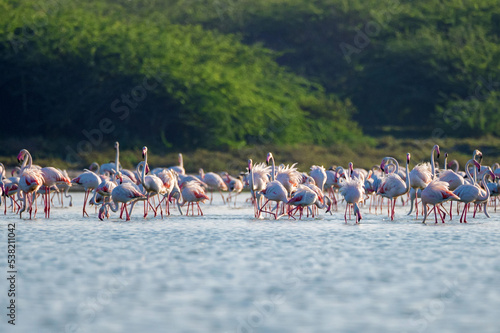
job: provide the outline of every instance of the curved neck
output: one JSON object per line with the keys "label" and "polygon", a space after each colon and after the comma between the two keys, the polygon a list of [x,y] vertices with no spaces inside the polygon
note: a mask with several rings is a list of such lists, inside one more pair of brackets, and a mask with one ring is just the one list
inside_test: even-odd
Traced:
{"label": "curved neck", "polygon": [[396,168],[394,172],[395,174],[399,174],[399,165],[398,161],[394,158],[392,157],[388,157],[387,160],[392,162],[395,166],[395,168]]}
{"label": "curved neck", "polygon": [[406,172],[405,187],[406,189],[405,194],[408,193],[408,192],[410,188],[410,184],[409,167],[409,162],[407,158],[406,167]]}
{"label": "curved neck", "polygon": [[275,179],[275,165],[274,156],[271,156],[272,162],[271,180],[274,181]]}
{"label": "curved neck", "polygon": [[118,204],[116,201],[112,200],[113,201],[104,203],[103,207],[105,207],[107,205],[113,212],[117,212],[118,210],[119,205]]}
{"label": "curved neck", "polygon": [[[474,164],[474,160],[472,159],[468,161],[465,166],[465,171],[469,179],[471,179],[474,185],[476,182],[476,166]],[[474,177],[471,175],[469,167],[472,163],[474,170]]]}
{"label": "curved neck", "polygon": [[0,165],[1,171],[0,176],[0,180],[4,179],[5,177],[5,168],[3,164],[1,162]]}
{"label": "curved neck", "polygon": [[482,201],[487,200],[490,196],[490,191],[488,187],[486,182],[486,178],[490,176],[489,172],[486,172],[483,176],[481,180],[482,187],[485,189],[486,193],[487,194],[483,197],[480,197],[481,202]]}
{"label": "curved neck", "polygon": [[444,164],[444,169],[446,172],[447,168],[447,155],[445,155]]}
{"label": "curved neck", "polygon": [[25,158],[21,167],[21,170],[24,170],[26,168],[31,168],[32,166],[32,158],[30,153],[28,152],[30,151],[25,150],[25,155],[27,155],[27,158]]}
{"label": "curved neck", "polygon": [[436,178],[435,177],[435,169],[434,156],[435,148],[434,146],[431,152],[431,165],[432,179]]}
{"label": "curved neck", "polygon": [[145,172],[147,165],[147,150],[144,156],[144,163],[141,175],[141,182],[144,187],[145,187]]}
{"label": "curved neck", "polygon": [[250,169],[250,189],[253,195],[254,187],[254,179],[253,164]]}
{"label": "curved neck", "polygon": [[116,149],[115,166],[115,170],[117,174],[120,169],[119,160],[119,146],[117,146]]}

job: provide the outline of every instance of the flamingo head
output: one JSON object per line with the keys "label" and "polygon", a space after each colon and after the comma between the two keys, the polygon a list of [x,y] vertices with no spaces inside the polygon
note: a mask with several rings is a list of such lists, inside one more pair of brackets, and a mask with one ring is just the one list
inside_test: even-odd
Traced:
{"label": "flamingo head", "polygon": [[475,161],[476,157],[479,159],[479,163],[481,163],[483,156],[482,152],[477,149],[474,151],[473,158]]}
{"label": "flamingo head", "polygon": [[349,171],[349,175],[352,176],[353,172],[353,163],[351,162],[349,162],[348,167]]}
{"label": "flamingo head", "polygon": [[145,145],[142,149],[142,157],[144,158],[146,156],[147,152],[147,148]]}
{"label": "flamingo head", "polygon": [[24,159],[25,153],[26,155],[26,150],[24,149],[22,149],[19,153],[17,157],[18,163],[21,163]]}
{"label": "flamingo head", "polygon": [[481,166],[481,164],[475,160],[473,161],[475,166],[477,167],[477,171],[480,172]]}
{"label": "flamingo head", "polygon": [[446,151],[445,153],[445,157],[447,160],[448,156],[448,153]]}
{"label": "flamingo head", "polygon": [[123,177],[121,172],[118,172],[116,175],[116,179],[119,180],[119,184],[122,184],[123,182]]}
{"label": "flamingo head", "polygon": [[385,169],[385,160],[383,160],[380,166],[380,168],[384,173]]}
{"label": "flamingo head", "polygon": [[114,145],[114,148],[117,149],[119,148],[119,143],[117,140]]}
{"label": "flamingo head", "polygon": [[248,162],[248,170],[251,171],[252,167],[252,163],[253,163],[252,159],[249,159]]}
{"label": "flamingo head", "polygon": [[266,164],[269,165],[269,163],[270,159],[274,159],[274,158],[271,152],[269,152],[266,159]]}
{"label": "flamingo head", "polygon": [[437,158],[439,158],[440,154],[439,145],[435,144],[437,145],[434,145],[433,150],[435,150],[437,153]]}
{"label": "flamingo head", "polygon": [[407,153],[407,163],[409,164],[410,163],[411,155],[410,153]]}

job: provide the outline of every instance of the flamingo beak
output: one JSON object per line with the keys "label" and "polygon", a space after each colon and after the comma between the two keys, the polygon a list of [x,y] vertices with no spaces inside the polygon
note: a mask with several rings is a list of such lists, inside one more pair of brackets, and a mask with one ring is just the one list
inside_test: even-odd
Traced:
{"label": "flamingo beak", "polygon": [[382,171],[386,171],[384,170],[385,164],[383,161],[380,166],[380,168]]}

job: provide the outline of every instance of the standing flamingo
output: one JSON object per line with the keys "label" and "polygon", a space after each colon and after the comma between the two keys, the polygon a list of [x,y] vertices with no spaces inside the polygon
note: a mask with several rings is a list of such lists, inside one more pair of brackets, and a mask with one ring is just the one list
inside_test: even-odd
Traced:
{"label": "standing flamingo", "polygon": [[[142,168],[141,179],[141,183],[143,187],[147,194],[144,211],[144,218],[146,218],[148,213],[150,202],[149,204],[149,199],[151,195],[162,195],[166,193],[166,190],[163,184],[163,182],[158,176],[154,175],[149,175],[146,177],[145,175],[147,163],[147,153],[148,149],[145,145],[142,150],[142,155],[144,159],[144,167]],[[154,212],[155,218],[157,214],[155,207],[151,206]],[[160,208],[162,214],[163,214],[161,209],[161,205]]]}
{"label": "standing flamingo", "polygon": [[346,175],[346,180],[342,182],[339,192],[343,196],[346,203],[346,207],[344,217],[346,224],[347,222],[347,211],[352,204],[354,213],[356,217],[356,225],[362,218],[358,204],[363,202],[365,193],[363,185],[364,183],[359,177],[351,178],[349,174],[352,174],[353,168],[352,163],[349,163],[349,171]]}
{"label": "standing flamingo", "polygon": [[311,168],[310,176],[313,178],[317,186],[323,191],[327,178],[327,174],[324,167],[322,166],[313,165]]}
{"label": "standing flamingo", "polygon": [[265,189],[269,179],[270,168],[261,163],[254,165],[252,159],[248,159],[248,168],[249,174],[247,180],[248,185],[250,189],[252,201],[254,205],[254,209],[255,217],[259,216],[262,192]]}
{"label": "standing flamingo", "polygon": [[175,171],[176,173],[180,175],[184,175],[186,174],[185,171],[183,164],[183,156],[180,152],[178,155],[178,159],[179,165],[177,166],[173,166],[167,169]]}
{"label": "standing flamingo", "polygon": [[[391,216],[391,220],[394,220],[395,208],[396,202],[396,198],[405,194],[409,192],[410,186],[409,164],[410,160],[410,153],[407,153],[406,166],[406,179],[407,180],[403,181],[400,176],[395,173],[388,175],[380,186],[377,192],[378,194],[391,200],[392,206]],[[383,169],[383,165],[380,167]],[[397,168],[399,167],[397,163]]]}
{"label": "standing flamingo", "polygon": [[23,165],[20,173],[19,188],[23,194],[23,207],[19,210],[20,218],[22,218],[22,214],[27,208],[27,203],[29,206],[30,220],[32,216],[32,209],[33,201],[35,204],[35,211],[34,216],[36,217],[37,208],[36,205],[36,200],[37,192],[43,184],[43,176],[41,172],[39,167],[33,166],[32,162],[32,158],[30,154],[26,149],[22,149],[19,153],[17,158],[19,162],[23,161]]}
{"label": "standing flamingo", "polygon": [[71,180],[71,183],[78,184],[84,187],[85,192],[84,199],[84,203],[83,207],[82,216],[85,217],[85,215],[89,216],[85,209],[88,199],[90,192],[95,189],[100,185],[101,179],[98,175],[93,172],[89,170],[85,170],[85,172],[81,174],[77,177]]}
{"label": "standing flamingo", "polygon": [[429,183],[434,179],[435,175],[434,153],[437,152],[438,159],[440,155],[439,146],[435,144],[431,151],[431,163],[422,163],[415,166],[410,172],[410,186],[414,191],[410,192],[411,203],[410,212],[407,214],[410,215],[413,210],[413,203],[415,203],[416,216],[418,217],[418,196],[415,196],[419,190],[421,191],[426,188]]}
{"label": "standing flamingo", "polygon": [[189,215],[189,207],[191,204],[192,210],[192,214],[194,217],[194,205],[196,202],[198,215],[204,215],[198,202],[203,202],[209,199],[204,190],[202,186],[201,186],[196,182],[190,181],[185,183],[184,183],[181,189],[181,193],[183,201],[180,203],[180,196],[177,200],[177,206],[181,215],[182,215],[181,207],[187,202],[188,203],[187,208],[186,215]]}
{"label": "standing flamingo", "polygon": [[490,192],[490,188],[486,182],[486,178],[491,177],[494,181],[495,177],[495,176],[493,172],[490,167],[486,167],[487,172],[482,174],[481,181],[482,189],[478,184],[477,186],[479,190],[477,199],[475,201],[475,207],[473,217],[474,219],[478,208],[480,205],[484,205],[484,212],[487,217],[490,218],[490,217],[487,211],[487,205],[490,198],[491,193]]}
{"label": "standing flamingo", "polygon": [[449,186],[447,182],[442,181],[435,179],[427,185],[425,189],[423,189],[421,193],[421,197],[422,203],[424,207],[424,218],[422,223],[426,223],[425,222],[428,216],[427,211],[427,205],[432,203],[435,216],[435,223],[437,223],[437,213],[439,213],[441,219],[444,224],[444,219],[445,213],[441,214],[442,212],[439,206],[440,205],[445,202],[453,199],[458,200],[459,198],[458,196],[449,190]]}
{"label": "standing flamingo", "polygon": [[[460,186],[452,192],[459,197],[453,200],[461,202],[465,204],[461,214],[460,223],[467,223],[466,216],[467,218],[467,212],[469,208],[470,203],[474,202],[477,198],[479,194],[479,189],[475,182],[477,171],[480,170],[480,165],[475,159],[471,159],[466,163],[465,170],[467,174],[468,178],[473,180],[473,184],[466,183]],[[468,166],[470,164],[474,164],[474,176],[471,175]]]}
{"label": "standing flamingo", "polygon": [[[145,195],[138,191],[134,185],[129,183],[124,183],[115,187],[112,192],[111,197],[113,202],[105,202],[101,207],[99,211],[98,218],[102,221],[107,213],[107,207],[111,208],[112,212],[117,212],[119,207],[118,206],[118,202],[125,204],[124,208],[126,215],[126,221],[129,221],[134,206],[137,201],[142,200],[146,200]],[[131,203],[130,212],[126,209],[126,203]]]}
{"label": "standing flamingo", "polygon": [[210,199],[210,204],[212,204],[213,196],[213,192],[214,190],[218,190],[222,198],[223,202],[224,203],[225,203],[225,199],[222,193],[222,191],[227,191],[227,186],[221,176],[215,173],[211,172],[209,172],[205,174],[203,169],[200,168],[199,171],[201,180],[208,186],[208,190],[209,190],[211,194]]}
{"label": "standing flamingo", "polygon": [[266,159],[266,163],[269,164],[269,161],[272,160],[271,177],[271,182],[266,183],[266,188],[262,192],[266,199],[266,201],[259,211],[258,217],[260,217],[260,213],[264,210],[263,209],[269,201],[276,201],[276,210],[274,214],[270,211],[263,211],[275,216],[275,220],[279,218],[278,214],[279,210],[279,203],[283,202],[284,205],[288,200],[287,195],[287,190],[280,181],[276,180],[275,173],[275,163],[273,155],[269,152]]}
{"label": "standing flamingo", "polygon": [[41,169],[41,171],[43,178],[43,184],[45,188],[45,208],[44,210],[46,219],[50,217],[51,200],[50,199],[50,188],[55,185],[63,184],[70,185],[70,180],[59,170],[53,167],[45,167]]}

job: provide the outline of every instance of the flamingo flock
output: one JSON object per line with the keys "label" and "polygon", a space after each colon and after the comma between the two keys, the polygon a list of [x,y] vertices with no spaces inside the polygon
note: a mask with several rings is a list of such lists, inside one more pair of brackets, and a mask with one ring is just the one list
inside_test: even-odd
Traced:
{"label": "flamingo flock", "polygon": [[[419,210],[424,224],[433,212],[435,221],[445,223],[446,218],[453,219],[453,202],[455,202],[460,223],[467,223],[468,212],[473,208],[473,219],[479,211],[489,218],[488,207],[494,205],[495,212],[499,193],[500,165],[496,163],[490,167],[481,164],[483,156],[479,150],[475,150],[462,172],[456,159],[448,163],[448,153],[445,154],[444,168],[440,169],[434,160],[440,156],[440,148],[437,144],[432,148],[429,162],[422,162],[411,168],[411,154],[406,154],[405,169],[401,170],[398,160],[392,156],[384,157],[380,163],[368,170],[355,168],[351,161],[347,167],[333,166],[328,169],[317,165],[311,166],[309,173],[298,170],[297,165],[277,165],[272,152],[268,153],[264,162],[255,163],[249,158],[247,170],[234,177],[225,172],[218,173],[199,170],[199,174],[186,174],[182,154],[179,154],[179,166],[157,167],[151,170],[148,163],[148,148],[144,145],[135,171],[122,168],[119,159],[119,143],[115,142],[116,161],[100,165],[93,163],[75,178],[70,179],[66,171],[51,167],[43,167],[33,164],[32,156],[26,149],[22,149],[17,156],[20,166],[14,169],[11,177],[7,178],[5,166],[0,163],[0,204],[4,204],[4,215],[8,207],[21,218],[27,212],[30,219],[36,217],[39,197],[44,208],[45,218],[49,218],[55,194],[59,197],[61,204],[64,197],[72,199],[68,192],[74,185],[84,189],[82,217],[91,217],[87,211],[88,204],[98,208],[97,218],[101,220],[111,217],[111,213],[120,213],[120,218],[131,219],[134,206],[141,200],[144,204],[144,219],[152,212],[157,217],[171,214],[170,205],[176,206],[180,215],[196,215],[204,215],[200,203],[208,202],[212,205],[213,192],[218,191],[224,204],[234,200],[234,207],[238,195],[245,189],[249,190],[251,204],[254,208],[254,218],[259,219],[271,218],[276,220],[281,218],[296,219],[317,217],[321,211],[331,214],[336,211],[339,203],[345,203],[344,218],[346,224],[354,214],[354,224],[360,223],[364,206],[371,213],[373,209],[382,213],[385,199],[387,206],[387,217],[393,222],[396,218],[395,208],[400,200],[402,205],[409,205],[409,216],[415,211],[415,218],[419,219]],[[450,202],[449,210],[443,205]],[[227,198],[222,194],[229,191]],[[187,206],[185,212],[180,208]]]}

